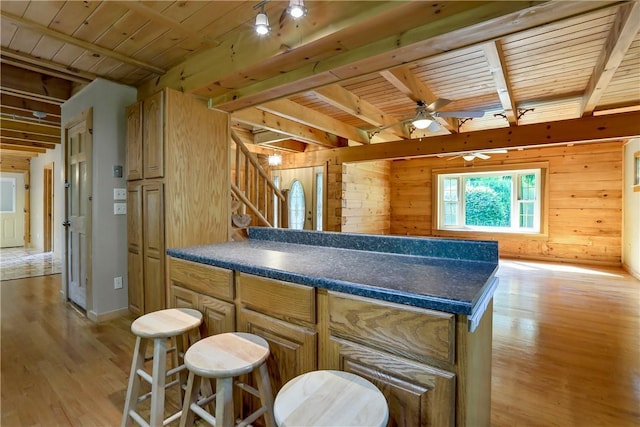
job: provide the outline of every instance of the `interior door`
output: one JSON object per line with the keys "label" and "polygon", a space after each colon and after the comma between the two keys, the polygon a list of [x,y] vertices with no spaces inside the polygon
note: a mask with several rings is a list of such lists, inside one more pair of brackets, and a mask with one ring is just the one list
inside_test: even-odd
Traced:
{"label": "interior door", "polygon": [[21,173],[3,173],[0,179],[0,247],[19,247],[24,246],[24,175]]}
{"label": "interior door", "polygon": [[53,182],[53,162],[44,167],[43,174],[43,252],[49,252],[53,251]]}
{"label": "interior door", "polygon": [[66,150],[66,174],[67,198],[66,203],[67,215],[65,224],[67,228],[66,246],[67,282],[68,298],[83,309],[87,310],[87,295],[90,288],[91,242],[91,176],[91,109],[78,117],[65,126]]}

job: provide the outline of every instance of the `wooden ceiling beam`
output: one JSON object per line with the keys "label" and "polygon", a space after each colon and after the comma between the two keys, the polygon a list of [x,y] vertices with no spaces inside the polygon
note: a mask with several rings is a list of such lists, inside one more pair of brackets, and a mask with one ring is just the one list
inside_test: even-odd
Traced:
{"label": "wooden ceiling beam", "polygon": [[[264,67],[266,61],[278,58],[286,59],[286,52],[299,51],[308,47],[312,50],[323,39],[400,6],[402,2],[374,2],[374,5],[363,3],[358,14],[335,20],[328,25],[317,26],[318,30],[309,34],[301,33],[295,30],[290,33],[296,35],[290,40],[284,40],[280,37],[267,37],[260,39],[259,48],[255,37],[248,37],[242,32],[235,38],[223,41],[218,47],[204,50],[188,58],[180,64],[170,69],[157,79],[151,79],[137,89],[139,98],[150,95],[165,87],[168,87],[185,92],[192,92],[215,82],[219,83],[224,78],[252,67]],[[252,106],[248,105],[236,110]]]}
{"label": "wooden ceiling beam", "polygon": [[493,2],[446,2],[447,7],[442,11],[434,8],[434,15],[424,20],[425,24],[336,54],[309,64],[305,63],[297,69],[255,82],[247,77],[247,85],[213,98],[213,103],[217,108],[227,111],[233,111],[317,88],[331,83],[359,77],[401,65],[420,61],[441,53],[493,40],[534,27],[611,6],[610,2],[603,1],[585,2],[537,2],[497,1]]}
{"label": "wooden ceiling beam", "polygon": [[346,139],[335,136],[319,130],[270,113],[253,108],[254,109],[247,109],[233,113],[231,116],[232,121],[236,121],[257,127],[262,128],[289,135],[294,139],[328,148],[334,148],[346,146]]}
{"label": "wooden ceiling beam", "polygon": [[[407,64],[403,66],[380,72],[380,75],[400,91],[415,102],[423,101],[427,106],[437,101],[438,97],[420,80],[416,76]],[[440,126],[443,129],[448,133],[458,133],[457,121],[441,117],[433,117]]]}
{"label": "wooden ceiling beam", "polygon": [[60,138],[61,131],[59,126],[46,125],[35,122],[30,122],[12,119],[5,117],[0,117],[0,131],[4,133],[4,131],[13,131],[31,135],[38,135],[51,136]]}
{"label": "wooden ceiling beam", "polygon": [[640,1],[636,0],[618,8],[615,19],[586,88],[582,104],[582,116],[587,116],[592,114],[615,74],[619,66],[637,35],[640,30]]}
{"label": "wooden ceiling beam", "polygon": [[23,115],[31,115],[33,111],[45,112],[50,119],[60,121],[61,115],[61,109],[59,104],[53,104],[49,102],[44,102],[32,99],[22,97],[7,93],[3,90],[0,90],[2,92],[0,95],[0,105],[23,112]]}
{"label": "wooden ceiling beam", "polygon": [[51,77],[32,71],[19,68],[12,65],[3,64],[0,70],[1,79],[0,84],[3,90],[9,90],[15,93],[26,93],[44,100],[59,102],[64,102],[72,95],[72,85],[70,81],[55,77]]}
{"label": "wooden ceiling beam", "polygon": [[14,131],[12,130],[2,129],[0,135],[3,139],[21,141],[29,141],[41,143],[52,144],[60,144],[60,136],[51,136],[30,134],[25,132]]}
{"label": "wooden ceiling beam", "polygon": [[[33,120],[37,122],[32,110],[25,110],[3,105],[0,105],[0,113],[5,117],[9,117],[15,119],[24,119]],[[42,120],[48,124],[54,124],[60,127],[60,117],[57,117],[48,115]]]}
{"label": "wooden ceiling beam", "polygon": [[365,131],[353,126],[347,124],[317,111],[287,99],[280,99],[258,106],[257,108],[294,121],[347,139],[362,144],[369,144],[370,140],[369,135]]}
{"label": "wooden ceiling beam", "polygon": [[263,147],[266,146],[271,147],[278,150],[287,152],[298,153],[305,152],[307,145],[299,141],[288,139],[289,140],[277,141],[273,142],[267,145],[262,145]]}
{"label": "wooden ceiling beam", "polygon": [[399,124],[397,117],[390,116],[372,104],[337,84],[315,89],[314,94],[325,102],[376,127],[392,126],[379,134],[380,136],[392,134],[392,136],[409,138],[410,135],[405,127]]}
{"label": "wooden ceiling beam", "polygon": [[291,139],[291,136],[280,133],[281,132],[269,131],[258,131],[253,133],[253,144],[268,144],[285,140]]}
{"label": "wooden ceiling beam", "polygon": [[511,85],[503,51],[502,46],[500,41],[493,41],[482,45],[485,56],[489,64],[490,70],[496,86],[496,90],[507,120],[511,126],[517,125],[517,108],[514,101],[513,90]]}
{"label": "wooden ceiling beam", "polygon": [[0,10],[0,15],[4,18],[17,24],[31,29],[39,33],[73,45],[115,60],[161,75],[165,73],[164,69],[155,66],[117,52],[71,36],[61,32],[48,28],[48,27],[13,14],[4,10]]}
{"label": "wooden ceiling beam", "polygon": [[[48,148],[55,148],[55,146],[51,144],[45,144],[45,147],[41,147],[38,143],[9,141],[2,137],[0,140],[0,149],[5,150],[23,151],[30,152],[45,153]],[[51,145],[51,147],[48,146]]]}
{"label": "wooden ceiling beam", "polygon": [[33,148],[36,148],[46,150],[51,150],[56,148],[56,144],[50,144],[42,142],[38,142],[24,139],[22,140],[12,138],[8,138],[3,135],[0,138],[0,143],[2,143],[4,148],[11,147],[16,150],[21,150],[28,151]]}
{"label": "wooden ceiling beam", "polygon": [[71,67],[66,67],[55,62],[34,57],[3,47],[0,56],[0,62],[40,73],[67,80],[73,81],[80,84],[88,84],[99,76],[94,74],[80,71]]}
{"label": "wooden ceiling beam", "polygon": [[640,137],[640,111],[600,116],[591,116],[575,119],[471,132],[392,142],[319,151],[302,155],[295,155],[283,160],[283,168],[290,162],[296,165],[314,165],[329,160],[339,163],[361,161],[384,160],[434,156],[439,154],[500,149],[533,148],[557,145],[617,140]]}

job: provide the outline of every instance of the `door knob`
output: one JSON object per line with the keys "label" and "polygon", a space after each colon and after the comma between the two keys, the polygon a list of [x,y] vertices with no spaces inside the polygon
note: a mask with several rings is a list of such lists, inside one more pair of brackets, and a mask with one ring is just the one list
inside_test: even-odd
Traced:
{"label": "door knob", "polygon": [[63,227],[67,227],[71,225],[70,221],[68,220],[67,220],[63,222],[62,225]]}

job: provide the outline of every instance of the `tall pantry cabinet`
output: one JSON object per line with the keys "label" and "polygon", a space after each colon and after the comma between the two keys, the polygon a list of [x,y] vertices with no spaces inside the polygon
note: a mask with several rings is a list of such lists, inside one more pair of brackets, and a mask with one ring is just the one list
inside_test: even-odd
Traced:
{"label": "tall pantry cabinet", "polygon": [[170,89],[166,89],[127,107],[127,182],[128,270],[129,310],[138,315],[167,308],[166,248],[215,243],[229,240],[230,202],[229,186],[229,119],[227,113],[208,109],[204,102],[192,96]]}

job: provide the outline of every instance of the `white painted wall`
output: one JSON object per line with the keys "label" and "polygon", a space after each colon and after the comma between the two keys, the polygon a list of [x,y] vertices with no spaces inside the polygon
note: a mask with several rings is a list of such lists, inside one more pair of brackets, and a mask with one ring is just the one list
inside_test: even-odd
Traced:
{"label": "white painted wall", "polygon": [[[79,114],[93,107],[92,196],[92,298],[87,301],[87,314],[93,320],[107,319],[126,312],[128,308],[127,279],[127,232],[126,215],[113,215],[113,188],[126,188],[126,178],[113,178],[113,165],[125,166],[126,144],[126,128],[125,107],[136,101],[137,92],[134,88],[98,78],[62,105],[62,121],[63,125]],[[42,247],[43,186],[43,166],[54,161],[54,253],[64,260],[64,230],[61,225],[64,219],[64,157],[63,146],[33,159],[31,165],[31,179],[32,233],[35,245]],[[113,281],[116,276],[123,277],[123,288],[114,290]],[[63,266],[63,294],[66,299],[66,266]]]}
{"label": "white painted wall", "polygon": [[624,147],[624,181],[623,186],[624,190],[623,223],[623,266],[635,277],[640,279],[640,192],[633,190],[635,166],[634,168],[634,157],[635,153],[640,152],[640,139],[633,139],[626,143]]}

